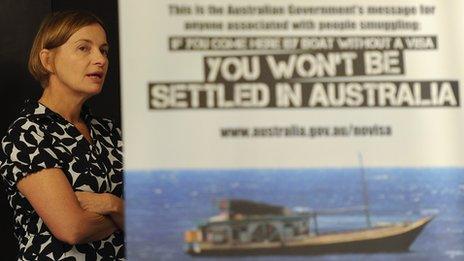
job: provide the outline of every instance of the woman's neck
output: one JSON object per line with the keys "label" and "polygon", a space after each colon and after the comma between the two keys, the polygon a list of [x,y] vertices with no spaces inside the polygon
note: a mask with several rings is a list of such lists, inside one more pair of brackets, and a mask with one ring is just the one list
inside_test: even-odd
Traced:
{"label": "woman's neck", "polygon": [[44,90],[39,102],[48,108],[57,113],[67,120],[69,123],[75,124],[80,121],[80,115],[82,106],[86,99],[73,97],[73,95],[69,95],[61,88],[53,88],[49,86],[44,89]]}

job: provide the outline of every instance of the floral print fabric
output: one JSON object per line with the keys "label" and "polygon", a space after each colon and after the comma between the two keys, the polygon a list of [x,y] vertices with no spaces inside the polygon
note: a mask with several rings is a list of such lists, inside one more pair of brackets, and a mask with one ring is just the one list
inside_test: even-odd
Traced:
{"label": "floral print fabric", "polygon": [[124,236],[122,232],[117,232],[102,240],[86,244],[72,245],[67,244],[55,238],[24,196],[16,188],[17,182],[26,176],[47,168],[61,168],[72,187],[76,191],[85,191],[99,193],[111,193],[119,197],[123,197],[122,156],[122,142],[120,130],[108,119],[94,117],[85,106],[81,115],[89,129],[93,143],[88,142],[75,126],[67,121],[59,115],[38,102],[27,102],[19,117],[10,127],[6,135],[1,142],[0,159],[0,173],[6,185],[9,202],[14,211],[15,227],[15,234],[19,242],[19,260],[124,260]]}

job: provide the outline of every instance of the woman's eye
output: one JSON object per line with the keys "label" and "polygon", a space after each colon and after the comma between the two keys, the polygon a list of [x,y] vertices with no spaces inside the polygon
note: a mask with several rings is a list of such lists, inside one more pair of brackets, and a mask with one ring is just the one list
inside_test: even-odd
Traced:
{"label": "woman's eye", "polygon": [[108,50],[106,49],[101,49],[101,53],[106,56],[108,55]]}
{"label": "woman's eye", "polygon": [[88,47],[86,46],[82,46],[77,48],[81,51],[87,51],[88,49]]}

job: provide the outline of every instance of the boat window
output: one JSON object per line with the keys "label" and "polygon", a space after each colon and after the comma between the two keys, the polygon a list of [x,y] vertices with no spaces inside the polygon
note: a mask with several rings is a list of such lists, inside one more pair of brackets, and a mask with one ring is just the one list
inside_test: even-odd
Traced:
{"label": "boat window", "polygon": [[212,243],[219,244],[226,243],[228,240],[227,235],[227,231],[224,229],[217,229],[213,230],[209,230],[207,234],[207,241],[214,242]]}

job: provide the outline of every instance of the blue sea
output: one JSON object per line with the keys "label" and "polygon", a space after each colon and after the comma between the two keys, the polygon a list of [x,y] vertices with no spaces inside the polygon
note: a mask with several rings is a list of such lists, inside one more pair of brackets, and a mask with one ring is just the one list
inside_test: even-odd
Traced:
{"label": "blue sea", "polygon": [[[128,260],[169,260],[173,261],[194,260],[255,261],[269,260],[273,261],[288,260],[294,261],[309,260],[464,260],[464,169],[434,168],[365,168],[365,183],[359,169],[275,169],[219,170],[161,170],[141,172],[126,172],[126,233]],[[217,203],[220,199],[231,198],[247,199],[265,203],[282,205],[291,209],[302,208],[314,210],[323,210],[337,208],[345,208],[363,205],[363,183],[367,186],[368,202],[372,223],[412,220],[431,215],[436,215],[432,222],[428,224],[410,248],[410,252],[400,253],[349,254],[310,256],[283,256],[192,258],[184,253],[183,234],[186,230],[195,228],[199,223],[214,215],[218,214]],[[360,227],[365,226],[365,217],[360,213],[351,215],[322,217],[318,220],[321,231],[327,231]]]}

